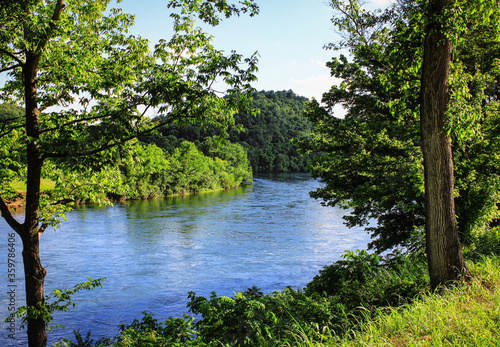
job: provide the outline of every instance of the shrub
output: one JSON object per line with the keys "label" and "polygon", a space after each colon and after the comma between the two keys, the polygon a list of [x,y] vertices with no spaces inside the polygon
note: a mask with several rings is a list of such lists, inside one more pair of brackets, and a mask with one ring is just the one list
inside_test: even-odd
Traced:
{"label": "shrub", "polygon": [[212,343],[216,341],[222,345],[241,346],[262,346],[294,344],[299,330],[308,337],[317,340],[321,340],[321,332],[337,319],[332,310],[332,305],[326,297],[314,296],[307,296],[303,291],[287,288],[279,292],[265,295],[255,286],[246,291],[237,293],[233,298],[216,296],[214,292],[209,299],[190,293],[191,301],[187,304],[193,313],[202,315],[202,319],[195,324],[201,342]]}
{"label": "shrub", "polygon": [[498,256],[500,255],[500,227],[494,227],[494,228],[471,235],[472,240],[470,245],[464,249],[464,257],[476,261],[481,260],[485,256],[495,255]]}
{"label": "shrub", "polygon": [[425,264],[417,258],[413,258],[411,254],[406,254],[396,251],[383,258],[376,254],[370,254],[364,250],[357,250],[356,252],[346,251],[340,260],[324,268],[306,287],[306,294],[318,293],[333,296],[349,310],[362,306],[366,309],[377,307],[399,305],[409,302],[418,294],[427,288],[428,279]]}
{"label": "shrub", "polygon": [[141,321],[135,319],[131,324],[127,326],[123,324],[120,326],[121,330],[121,334],[118,339],[118,342],[113,346],[120,347],[144,347],[149,346],[153,347],[160,346],[202,346],[195,341],[196,333],[193,329],[193,324],[194,318],[186,316],[183,318],[170,318],[160,324],[150,313],[143,312],[144,315]]}

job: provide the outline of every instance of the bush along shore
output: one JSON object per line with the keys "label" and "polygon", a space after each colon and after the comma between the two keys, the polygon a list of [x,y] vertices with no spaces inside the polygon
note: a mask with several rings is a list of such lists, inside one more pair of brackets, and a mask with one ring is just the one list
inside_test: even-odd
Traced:
{"label": "bush along shore", "polygon": [[265,295],[256,286],[230,297],[218,296],[215,292],[208,298],[189,293],[187,307],[194,316],[174,317],[161,322],[155,318],[153,313],[144,312],[144,316],[128,324],[121,324],[121,335],[93,340],[90,331],[82,336],[80,331],[75,331],[75,338],[62,340],[56,346],[278,346],[494,346],[500,344],[500,256],[500,232],[496,228],[489,233],[476,236],[474,246],[468,247],[465,251],[473,278],[470,282],[441,287],[436,291],[430,292],[425,257],[418,247],[406,252],[395,251],[382,257],[365,251],[346,252],[340,260],[326,267],[303,289],[288,288]]}
{"label": "bush along shore", "polygon": [[[103,204],[119,201],[139,199],[148,199],[176,195],[183,195],[235,188],[243,183],[252,181],[252,171],[245,150],[241,145],[211,137],[197,143],[182,141],[179,146],[168,151],[151,144],[136,142],[117,150],[108,158],[101,158],[102,163],[96,163],[97,167],[85,162],[80,165],[72,165],[71,170],[50,165],[42,182],[42,191],[45,196],[55,198],[60,196],[60,203],[75,204],[90,203]],[[24,207],[25,184],[19,179],[12,188],[13,192],[7,206],[18,209]]]}

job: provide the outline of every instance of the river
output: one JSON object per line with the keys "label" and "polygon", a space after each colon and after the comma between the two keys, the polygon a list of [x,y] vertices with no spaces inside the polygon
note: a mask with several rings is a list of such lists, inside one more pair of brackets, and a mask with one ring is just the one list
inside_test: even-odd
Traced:
{"label": "river", "polygon": [[[57,288],[72,288],[75,284],[86,281],[88,276],[94,279],[106,277],[102,288],[76,294],[74,298],[78,305],[69,312],[56,313],[54,324],[64,324],[65,328],[56,327],[49,334],[49,345],[66,337],[73,338],[72,330],[81,329],[83,337],[90,328],[94,340],[102,336],[117,336],[119,323],[130,323],[135,318],[141,318],[143,311],[151,312],[160,320],[186,313],[187,292],[192,291],[207,297],[211,291],[227,296],[255,285],[267,293],[289,286],[303,288],[323,266],[338,260],[344,251],[365,248],[370,236],[361,229],[346,229],[340,216],[346,211],[321,206],[319,202],[309,197],[308,193],[323,184],[310,178],[308,174],[257,175],[253,185],[245,185],[233,190],[189,196],[121,203],[111,207],[82,206],[67,214],[68,220],[56,232],[48,229],[41,238],[41,259],[47,271],[45,286],[46,294]],[[9,314],[8,275],[8,225],[2,220],[0,224],[0,316],[2,320]],[[0,345],[26,345],[26,332],[17,330],[14,339],[8,338],[8,323],[2,323]],[[15,268],[16,280],[15,303],[17,307],[24,304],[24,280],[21,262]],[[21,259],[21,240],[16,236],[16,261]]]}

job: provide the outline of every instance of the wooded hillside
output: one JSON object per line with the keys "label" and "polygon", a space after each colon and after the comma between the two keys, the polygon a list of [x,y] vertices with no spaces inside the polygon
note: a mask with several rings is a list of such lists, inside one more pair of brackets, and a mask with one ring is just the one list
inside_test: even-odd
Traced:
{"label": "wooded hillside", "polygon": [[[290,139],[305,139],[312,129],[311,123],[303,116],[304,104],[309,99],[296,95],[292,90],[286,91],[262,91],[254,93],[251,106],[259,111],[255,116],[247,113],[239,113],[235,115],[235,126],[229,130],[229,142],[241,144],[247,151],[253,172],[296,172],[305,171],[309,158],[298,154],[296,145],[290,143]],[[174,125],[161,129],[161,135],[142,137],[141,141],[149,143],[155,143],[160,147],[170,151],[177,147],[183,141],[197,142],[202,141],[207,137],[220,134],[217,129],[194,124],[180,126]],[[237,130],[239,126],[243,128],[242,132]]]}

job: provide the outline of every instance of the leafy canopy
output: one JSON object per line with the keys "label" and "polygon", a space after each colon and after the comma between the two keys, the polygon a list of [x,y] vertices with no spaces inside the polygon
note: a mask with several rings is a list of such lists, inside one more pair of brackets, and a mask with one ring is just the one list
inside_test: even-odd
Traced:
{"label": "leafy canopy", "polygon": [[[211,43],[212,37],[196,26],[196,16],[215,26],[223,17],[248,12],[251,16],[259,12],[252,0],[236,5],[225,1],[173,0],[168,3],[174,11],[171,16],[175,35],[153,45],[142,37],[131,35],[128,30],[134,23],[134,17],[116,8],[107,9],[111,0],[33,1],[1,2],[0,71],[6,80],[0,88],[0,100],[5,104],[19,105],[26,108],[26,116],[0,117],[0,196],[8,200],[13,194],[9,187],[13,179],[24,179],[26,172],[26,163],[18,159],[24,155],[29,144],[36,144],[39,157],[49,172],[52,167],[60,171],[44,173],[66,175],[65,170],[83,173],[75,180],[80,180],[82,189],[92,195],[104,188],[89,181],[88,169],[98,170],[113,158],[106,151],[142,134],[150,132],[165,124],[202,122],[223,129],[233,123],[233,114],[239,109],[247,107],[252,89],[250,83],[255,80],[257,59],[256,54],[246,58],[234,51],[228,54],[214,48]],[[222,93],[213,89],[215,81],[224,83],[228,88]],[[26,87],[26,69],[33,69],[28,75],[33,76],[33,83]],[[149,114],[162,114],[153,120]],[[63,195],[62,186],[55,186]],[[53,202],[42,203],[46,208]],[[49,215],[56,213],[51,209]]]}
{"label": "leafy canopy", "polygon": [[[330,4],[337,14],[332,21],[344,35],[344,40],[329,47],[349,52],[349,56],[341,55],[328,63],[332,76],[342,79],[341,85],[333,87],[323,95],[324,107],[315,101],[310,102],[305,113],[315,126],[315,132],[308,141],[301,142],[304,152],[316,153],[316,159],[309,165],[313,176],[323,178],[327,185],[312,193],[314,197],[322,199],[325,204],[350,208],[350,213],[344,217],[348,226],[371,224],[367,228],[374,239],[370,246],[380,251],[399,245],[410,246],[424,226],[423,169],[419,120],[420,72],[422,62],[424,29],[422,18],[427,1],[400,1],[384,11],[368,12],[356,1],[347,2],[332,0]],[[498,156],[493,149],[498,147],[498,138],[494,124],[498,124],[498,113],[490,111],[498,108],[498,27],[492,23],[498,23],[499,10],[497,5],[485,0],[481,5],[458,1],[453,10],[455,14],[454,26],[460,19],[463,40],[456,39],[451,85],[451,100],[447,128],[452,138],[455,172],[455,199],[459,230],[463,243],[467,244],[471,232],[478,227],[486,227],[496,216],[496,203],[499,199]],[[343,119],[332,116],[333,106],[341,103],[348,111]],[[479,21],[483,16],[489,19]]]}

